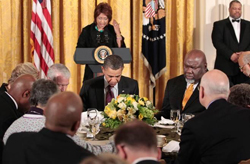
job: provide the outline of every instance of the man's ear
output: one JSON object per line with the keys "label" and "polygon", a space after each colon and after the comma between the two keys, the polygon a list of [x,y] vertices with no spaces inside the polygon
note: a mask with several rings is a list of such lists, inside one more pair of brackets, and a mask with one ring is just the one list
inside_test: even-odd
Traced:
{"label": "man's ear", "polygon": [[75,134],[80,126],[80,121],[78,121],[74,123],[71,128],[72,136],[75,135]]}
{"label": "man's ear", "polygon": [[123,146],[119,144],[117,145],[116,146],[117,151],[118,157],[119,155],[122,159],[126,160],[127,159],[127,155],[124,149],[124,146]]}
{"label": "man's ear", "polygon": [[105,67],[101,66],[102,71],[104,74],[104,68]]}
{"label": "man's ear", "polygon": [[27,90],[23,92],[22,95],[23,98],[29,98],[30,96],[30,92],[31,91]]}
{"label": "man's ear", "polygon": [[162,154],[161,148],[156,148],[158,149],[157,156],[157,157],[158,162],[161,158]]}

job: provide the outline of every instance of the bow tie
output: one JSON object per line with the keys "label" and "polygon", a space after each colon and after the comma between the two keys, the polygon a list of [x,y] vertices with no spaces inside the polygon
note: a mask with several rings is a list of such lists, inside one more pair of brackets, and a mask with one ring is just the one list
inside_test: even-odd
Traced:
{"label": "bow tie", "polygon": [[235,22],[239,23],[241,21],[238,19],[232,19],[232,22]]}

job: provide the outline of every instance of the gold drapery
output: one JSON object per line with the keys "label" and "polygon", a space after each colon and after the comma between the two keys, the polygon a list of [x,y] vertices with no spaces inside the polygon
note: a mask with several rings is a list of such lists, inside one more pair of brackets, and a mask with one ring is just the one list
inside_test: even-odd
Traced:
{"label": "gold drapery", "polygon": [[[111,5],[113,12],[113,18],[119,22],[122,34],[125,38],[126,45],[131,51],[133,60],[131,64],[126,64],[123,75],[131,77],[139,81],[140,96],[146,96],[153,100],[153,90],[149,84],[149,74],[140,57],[141,49],[142,25],[142,0],[95,0],[91,1],[85,0],[52,0],[52,17],[54,44],[55,63],[62,63],[66,65],[71,72],[72,76],[68,90],[78,93],[81,87],[84,67],[76,64],[73,60],[73,56],[78,38],[83,27],[93,22],[93,11],[97,4],[101,2],[107,2]],[[32,58],[30,54],[30,46],[29,42],[30,34],[30,23],[32,7],[32,0],[0,0],[0,77],[1,82],[6,82],[10,76],[11,72],[16,65],[21,62],[32,62]],[[157,80],[155,94],[156,106],[161,109],[166,83],[168,79],[176,76],[182,74],[183,70],[183,57],[187,51],[191,50],[193,46],[193,20],[194,0],[183,0],[179,1],[173,0],[165,0],[166,12],[166,55],[167,71],[162,77]]]}

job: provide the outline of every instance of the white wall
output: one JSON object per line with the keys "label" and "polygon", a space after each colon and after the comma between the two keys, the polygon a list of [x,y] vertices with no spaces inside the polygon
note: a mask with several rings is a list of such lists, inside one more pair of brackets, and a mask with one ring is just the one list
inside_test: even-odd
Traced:
{"label": "white wall", "polygon": [[[211,38],[211,34],[213,26],[213,22],[223,19],[227,18],[228,16],[228,12],[229,4],[232,0],[195,0],[194,11],[195,11],[194,20],[194,48],[199,49],[205,52],[207,59],[208,64],[208,68],[209,70],[213,69],[214,65],[214,62],[216,54],[215,48],[213,46]],[[250,21],[250,0],[239,0],[242,4],[243,5],[242,10],[242,18]]]}

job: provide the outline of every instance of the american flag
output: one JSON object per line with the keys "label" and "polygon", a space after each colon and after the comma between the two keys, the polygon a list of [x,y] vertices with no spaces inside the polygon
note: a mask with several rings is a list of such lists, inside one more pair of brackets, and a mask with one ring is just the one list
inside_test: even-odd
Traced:
{"label": "american flag", "polygon": [[54,62],[53,40],[52,30],[51,15],[51,1],[49,0],[33,0],[32,10],[31,27],[30,38],[31,48],[31,52],[33,56],[34,63],[36,67],[40,72],[40,74],[41,78],[45,78],[47,74],[48,69]]}
{"label": "american flag", "polygon": [[156,12],[158,8],[158,0],[153,0],[149,3],[148,3],[145,11],[145,15],[147,18],[154,17],[156,14]]}

